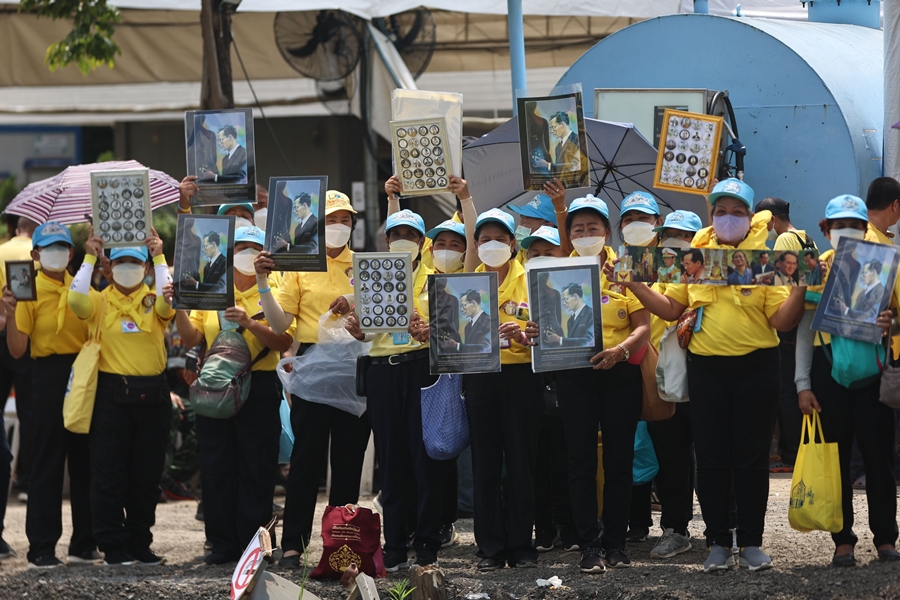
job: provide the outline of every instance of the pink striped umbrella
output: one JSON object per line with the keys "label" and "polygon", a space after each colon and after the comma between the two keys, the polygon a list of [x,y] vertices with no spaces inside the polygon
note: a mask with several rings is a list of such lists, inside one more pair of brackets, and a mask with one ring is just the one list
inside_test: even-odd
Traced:
{"label": "pink striped umbrella", "polygon": [[[137,161],[131,160],[87,164],[68,167],[56,176],[29,184],[12,200],[3,213],[26,217],[38,223],[42,223],[53,220],[63,224],[72,224],[86,221],[85,215],[92,213],[90,181],[90,171],[139,169],[145,167]],[[150,169],[149,174],[151,205],[153,210],[178,201],[179,197],[179,182],[164,172]]]}

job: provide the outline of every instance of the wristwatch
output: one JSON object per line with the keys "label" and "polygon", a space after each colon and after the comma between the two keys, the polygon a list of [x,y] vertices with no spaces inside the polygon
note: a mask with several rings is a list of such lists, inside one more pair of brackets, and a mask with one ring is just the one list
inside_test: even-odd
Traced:
{"label": "wristwatch", "polygon": [[623,344],[619,343],[621,344],[617,344],[617,347],[623,351],[624,355],[624,360],[628,360],[630,356],[630,353],[627,348],[625,348]]}

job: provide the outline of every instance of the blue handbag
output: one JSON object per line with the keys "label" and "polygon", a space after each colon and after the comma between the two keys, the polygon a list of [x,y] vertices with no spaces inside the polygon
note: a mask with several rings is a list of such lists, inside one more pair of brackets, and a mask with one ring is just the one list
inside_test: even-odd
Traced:
{"label": "blue handbag", "polygon": [[462,374],[442,374],[433,386],[421,389],[421,405],[423,440],[428,456],[435,460],[448,460],[456,457],[470,444],[468,419],[464,398],[462,394]]}
{"label": "blue handbag", "polygon": [[633,485],[642,485],[651,482],[659,471],[659,465],[652,441],[649,435],[647,421],[639,421],[637,424],[634,446],[633,475]]}

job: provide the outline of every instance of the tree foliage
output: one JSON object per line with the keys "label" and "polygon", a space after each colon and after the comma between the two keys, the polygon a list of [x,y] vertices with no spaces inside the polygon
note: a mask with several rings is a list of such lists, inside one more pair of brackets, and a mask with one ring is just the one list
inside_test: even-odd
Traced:
{"label": "tree foliage", "polygon": [[53,20],[65,19],[72,22],[72,29],[64,39],[49,46],[46,53],[45,61],[51,71],[74,63],[84,75],[100,66],[105,65],[110,68],[114,67],[116,55],[121,55],[121,50],[112,38],[115,31],[114,25],[122,21],[119,9],[108,5],[106,0],[20,0],[19,11],[32,11],[39,17],[47,17]]}

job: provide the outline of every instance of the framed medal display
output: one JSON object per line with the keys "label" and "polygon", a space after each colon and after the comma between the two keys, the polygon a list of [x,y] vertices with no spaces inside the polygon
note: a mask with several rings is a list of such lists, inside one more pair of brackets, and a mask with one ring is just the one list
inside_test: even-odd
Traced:
{"label": "framed medal display", "polygon": [[152,218],[148,169],[133,169],[112,171],[91,171],[92,218],[95,233],[103,240],[105,247],[141,246],[151,234]]}
{"label": "framed medal display", "polygon": [[656,168],[653,185],[657,188],[702,195],[707,195],[711,189],[716,176],[723,122],[722,117],[665,109],[660,138]]}
{"label": "framed medal display", "polygon": [[432,119],[407,120],[390,122],[391,129],[394,167],[402,185],[402,194],[406,196],[427,195],[449,191],[449,177],[452,172],[446,124],[445,119]]}
{"label": "framed medal display", "polygon": [[353,260],[355,310],[362,331],[374,333],[399,332],[407,332],[414,306],[413,274],[411,254],[406,252],[375,252],[371,253],[354,253]]}

